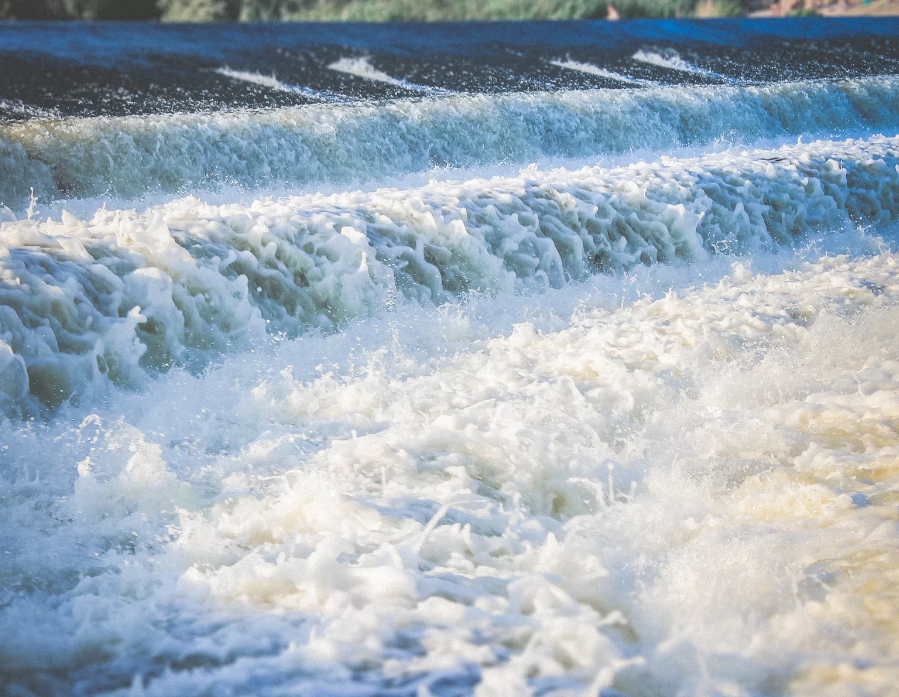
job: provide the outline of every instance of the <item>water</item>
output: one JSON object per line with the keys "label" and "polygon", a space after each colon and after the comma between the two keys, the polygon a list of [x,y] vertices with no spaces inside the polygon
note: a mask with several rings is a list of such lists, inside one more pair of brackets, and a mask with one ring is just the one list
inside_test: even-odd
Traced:
{"label": "water", "polygon": [[899,680],[899,522],[899,54],[892,20],[655,22],[550,24],[189,26],[15,24],[0,27],[0,221],[0,694],[15,695],[661,696],[890,695]]}

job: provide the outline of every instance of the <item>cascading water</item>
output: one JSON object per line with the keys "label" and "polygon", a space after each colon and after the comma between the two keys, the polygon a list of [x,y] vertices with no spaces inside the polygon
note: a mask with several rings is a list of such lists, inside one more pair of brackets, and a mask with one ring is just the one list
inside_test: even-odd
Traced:
{"label": "cascading water", "polygon": [[[252,28],[78,28],[62,39],[54,26],[0,26],[0,57],[21,70],[0,81],[0,596],[0,693],[12,695],[309,695],[424,696],[890,695],[899,680],[899,524],[899,252],[899,89],[890,20],[827,25],[786,20],[765,33],[744,22],[716,24],[712,38],[666,22],[627,25],[619,37],[601,23],[568,24],[569,44],[544,34],[545,24],[418,28],[426,40],[396,36],[393,27],[272,28],[269,46],[258,48]],[[20,71],[56,76],[37,91]]]}

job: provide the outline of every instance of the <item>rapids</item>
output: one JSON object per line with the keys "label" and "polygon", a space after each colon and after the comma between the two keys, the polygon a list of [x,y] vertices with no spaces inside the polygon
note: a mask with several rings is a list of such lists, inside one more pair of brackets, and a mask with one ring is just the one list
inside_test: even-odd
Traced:
{"label": "rapids", "polygon": [[893,22],[782,21],[778,24],[665,22],[490,25],[272,27],[265,47],[249,27],[73,26],[0,26],[0,59],[12,68],[0,83],[0,694],[11,696],[219,697],[670,697],[890,697],[899,681],[899,88]]}

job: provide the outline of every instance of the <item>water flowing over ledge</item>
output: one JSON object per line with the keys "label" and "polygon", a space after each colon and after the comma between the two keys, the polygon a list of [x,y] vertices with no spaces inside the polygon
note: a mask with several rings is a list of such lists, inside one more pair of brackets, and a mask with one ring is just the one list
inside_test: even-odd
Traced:
{"label": "water flowing over ledge", "polygon": [[252,345],[269,331],[294,336],[307,327],[327,328],[385,306],[397,293],[425,305],[444,301],[454,293],[472,291],[508,293],[527,288],[559,287],[597,272],[620,271],[655,262],[694,261],[720,251],[741,253],[799,240],[809,232],[839,230],[855,224],[882,226],[899,219],[899,139],[879,136],[864,140],[799,144],[774,150],[728,151],[693,159],[669,158],[612,169],[523,170],[518,177],[432,183],[417,189],[259,199],[251,204],[209,205],[190,197],[139,213],[101,209],[84,222],[65,212],[60,221],[21,220],[4,223],[0,268],[0,398],[6,414],[34,414],[110,380],[121,385],[142,385],[148,376],[177,364],[201,366],[222,352]]}
{"label": "water flowing over ledge", "polygon": [[0,161],[0,695],[22,697],[652,697],[892,697],[899,680],[899,106],[897,19],[542,24],[189,26],[6,24],[0,31]]}
{"label": "water flowing over ledge", "polygon": [[320,105],[218,114],[155,115],[77,119],[36,119],[0,127],[0,203],[19,211],[26,206],[32,190],[42,199],[101,196],[138,197],[150,192],[187,193],[232,185],[249,189],[305,186],[311,183],[367,181],[439,167],[471,167],[501,163],[526,163],[546,157],[582,157],[722,142],[751,144],[765,138],[862,130],[899,129],[899,78],[886,76],[839,81],[811,81],[752,86],[689,86],[498,95],[464,95],[405,100],[380,104]]}
{"label": "water flowing over ledge", "polygon": [[899,399],[899,257],[861,246],[846,257],[712,259],[689,266],[645,268],[625,285],[619,277],[594,277],[594,286],[549,292],[536,303],[503,297],[443,311],[410,304],[380,324],[362,323],[346,332],[279,344],[279,351],[235,355],[204,375],[170,372],[138,394],[42,423],[1,423],[4,534],[0,618],[0,679],[13,688],[64,697],[73,689],[110,697],[183,697],[206,693],[415,697],[423,692],[485,697],[544,694],[630,695],[769,692],[807,697],[888,694],[897,681],[897,471]]}

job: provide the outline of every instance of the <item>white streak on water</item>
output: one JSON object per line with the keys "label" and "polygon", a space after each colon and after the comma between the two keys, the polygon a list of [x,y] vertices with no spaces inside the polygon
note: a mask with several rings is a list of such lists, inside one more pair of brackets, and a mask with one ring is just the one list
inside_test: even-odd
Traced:
{"label": "white streak on water", "polygon": [[624,83],[634,85],[652,84],[646,81],[634,79],[591,64],[576,61],[570,60],[552,60],[548,62],[555,66],[570,70],[594,75]]}
{"label": "white streak on water", "polygon": [[433,94],[451,94],[448,91],[432,87],[419,85],[402,79],[395,78],[374,67],[367,58],[363,57],[352,58],[344,57],[327,66],[329,69],[363,78],[369,80],[385,83],[406,89]]}
{"label": "white streak on water", "polygon": [[328,102],[346,101],[341,97],[327,92],[323,92],[305,87],[283,83],[273,75],[267,76],[257,72],[238,71],[227,68],[217,68],[215,72],[229,78],[240,81],[247,82],[280,91],[302,94],[317,99]]}
{"label": "white streak on water", "polygon": [[671,49],[659,52],[641,49],[632,56],[632,59],[641,62],[676,71],[723,79],[730,81],[730,78],[726,78],[714,72],[695,66],[682,58],[677,52]]}

